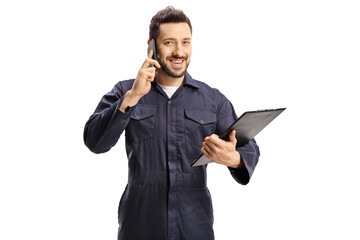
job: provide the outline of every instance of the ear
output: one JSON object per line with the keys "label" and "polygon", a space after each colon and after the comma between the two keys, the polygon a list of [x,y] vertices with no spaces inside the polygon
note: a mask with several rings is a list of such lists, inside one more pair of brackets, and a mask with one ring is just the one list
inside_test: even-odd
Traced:
{"label": "ear", "polygon": [[151,41],[150,38],[147,43],[149,45]]}

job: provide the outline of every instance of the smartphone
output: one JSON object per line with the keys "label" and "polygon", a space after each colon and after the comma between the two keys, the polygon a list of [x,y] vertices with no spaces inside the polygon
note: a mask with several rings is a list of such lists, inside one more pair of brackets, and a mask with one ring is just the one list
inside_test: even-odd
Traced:
{"label": "smartphone", "polygon": [[[156,44],[155,39],[152,39],[150,42],[150,43],[147,50],[147,54],[149,54],[151,50],[153,50],[153,54],[152,58],[155,60],[158,60],[157,57]],[[154,67],[153,65],[149,65],[149,67]]]}

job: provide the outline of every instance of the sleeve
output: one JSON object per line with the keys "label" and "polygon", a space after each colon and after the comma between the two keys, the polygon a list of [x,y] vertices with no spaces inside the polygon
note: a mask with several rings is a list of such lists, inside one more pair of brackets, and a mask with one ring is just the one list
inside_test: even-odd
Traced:
{"label": "sleeve", "polygon": [[84,132],[83,136],[85,145],[94,153],[103,153],[109,151],[117,142],[120,136],[126,127],[130,119],[131,113],[134,108],[126,109],[128,110],[124,113],[119,110],[121,105],[125,94],[127,89],[123,90],[121,83],[117,83],[114,87],[110,92],[103,96],[95,111],[88,120],[85,125]]}
{"label": "sleeve", "polygon": [[249,182],[252,175],[258,162],[258,161],[260,154],[259,148],[254,138],[249,143],[244,146],[236,148],[239,153],[244,164],[243,166],[237,169],[236,169],[229,167],[227,168],[229,169],[231,174],[235,180],[239,183],[243,185],[245,185]]}
{"label": "sleeve", "polygon": [[[236,149],[239,153],[244,164],[241,168],[236,169],[229,167],[228,168],[233,178],[240,184],[244,185],[248,184],[257,164],[260,154],[260,150],[254,138],[245,145],[241,147],[237,147]],[[217,134],[222,134],[237,118],[235,111],[231,103],[225,96],[221,94],[220,97],[220,101],[218,109],[218,117],[216,131]]]}

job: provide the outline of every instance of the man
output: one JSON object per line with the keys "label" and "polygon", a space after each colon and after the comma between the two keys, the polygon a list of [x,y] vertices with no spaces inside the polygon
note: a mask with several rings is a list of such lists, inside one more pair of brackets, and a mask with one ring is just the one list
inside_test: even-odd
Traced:
{"label": "man", "polygon": [[116,144],[121,134],[125,129],[126,148],[128,159],[128,184],[120,201],[118,213],[119,226],[118,240],[139,240],[184,239],[209,240],[214,239],[213,226],[213,212],[210,194],[206,185],[206,166],[191,168],[191,163],[202,153],[214,162],[227,166],[235,180],[242,184],[247,184],[258,161],[259,150],[254,139],[242,147],[236,148],[235,130],[229,136],[229,141],[221,140],[216,134],[220,134],[234,122],[237,118],[231,103],[216,89],[211,88],[202,82],[194,80],[187,72],[192,52],[192,29],[190,21],[182,11],[167,7],[156,14],[151,20],[149,41],[155,38],[158,61],[152,59],[153,52],[151,51],[141,67],[135,80],[119,81],[112,90],[102,98],[94,113],[85,125],[84,140],[88,148],[95,153],[104,153]]}

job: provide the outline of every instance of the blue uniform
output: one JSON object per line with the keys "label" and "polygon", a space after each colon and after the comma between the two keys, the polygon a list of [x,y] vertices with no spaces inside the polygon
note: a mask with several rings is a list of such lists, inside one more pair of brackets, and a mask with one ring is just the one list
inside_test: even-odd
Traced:
{"label": "blue uniform", "polygon": [[[200,150],[205,137],[214,133],[219,135],[237,119],[234,109],[228,99],[216,89],[210,87],[204,83],[194,80],[187,72],[183,83],[170,99],[158,84],[154,81],[148,94],[142,97],[137,105],[129,109],[124,113],[119,110],[125,94],[132,87],[134,80],[121,81],[107,94],[101,100],[95,111],[86,124],[84,132],[84,141],[88,148],[95,153],[102,153],[107,151],[116,144],[121,134],[125,131],[126,150],[128,158],[128,183],[120,201],[118,213],[119,226],[118,240],[160,240],[164,239],[207,240],[214,239],[213,224],[213,214],[211,198],[206,182],[206,165],[192,168],[191,163],[201,154]],[[245,167],[238,169],[229,168],[231,174],[235,180],[241,184],[248,183],[258,161],[260,153],[255,140],[251,140],[247,145],[237,148],[243,160]]]}

